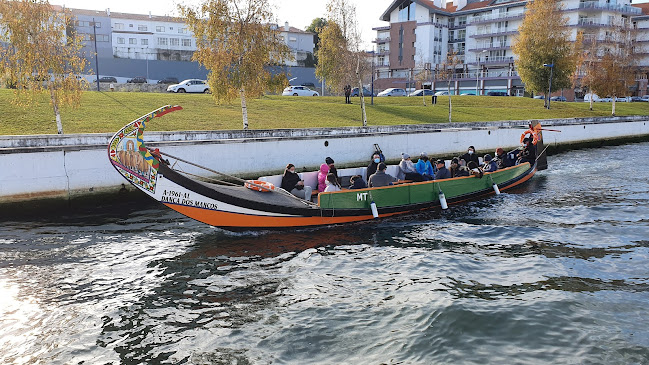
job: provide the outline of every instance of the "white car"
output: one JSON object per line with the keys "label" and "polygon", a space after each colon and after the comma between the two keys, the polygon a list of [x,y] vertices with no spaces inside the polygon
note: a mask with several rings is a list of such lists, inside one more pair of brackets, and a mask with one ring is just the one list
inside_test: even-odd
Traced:
{"label": "white car", "polygon": [[388,88],[377,95],[378,97],[397,96],[406,96],[406,92],[404,89],[400,88]]}
{"label": "white car", "polygon": [[209,93],[210,91],[209,86],[205,80],[195,79],[188,79],[179,83],[168,86],[167,92],[184,93]]}
{"label": "white car", "polygon": [[286,88],[283,91],[282,95],[285,96],[319,96],[319,93],[304,86],[290,86]]}
{"label": "white car", "polygon": [[436,96],[448,96],[449,94],[449,92],[447,91],[439,91],[434,94]]}

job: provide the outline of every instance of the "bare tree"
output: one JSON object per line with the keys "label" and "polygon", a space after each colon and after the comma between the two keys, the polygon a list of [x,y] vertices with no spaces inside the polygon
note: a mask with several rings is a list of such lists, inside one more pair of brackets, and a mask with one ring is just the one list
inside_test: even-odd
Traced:
{"label": "bare tree", "polygon": [[451,83],[454,79],[456,72],[457,67],[462,64],[455,51],[449,51],[445,60],[440,66],[440,68],[437,74],[437,79],[447,81],[448,97],[448,109],[449,123],[452,122],[452,112]]}

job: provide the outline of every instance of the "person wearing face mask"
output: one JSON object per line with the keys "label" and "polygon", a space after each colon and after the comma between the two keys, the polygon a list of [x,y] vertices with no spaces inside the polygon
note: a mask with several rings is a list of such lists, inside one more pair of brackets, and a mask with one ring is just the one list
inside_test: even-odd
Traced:
{"label": "person wearing face mask", "polygon": [[369,177],[374,174],[377,170],[378,164],[382,161],[380,160],[380,156],[378,153],[374,153],[372,157],[372,161],[370,163],[367,168],[366,175],[366,181],[369,181]]}
{"label": "person wearing face mask", "polygon": [[475,153],[475,150],[474,146],[469,146],[467,153],[461,156],[461,159],[464,159],[468,166],[469,162],[473,161],[478,165],[479,165],[479,161],[478,157]]}
{"label": "person wearing face mask", "polygon": [[295,171],[295,166],[289,163],[286,167],[282,180],[281,188],[302,199],[309,200],[311,197],[312,188],[305,185],[303,180],[301,180],[299,176]]}

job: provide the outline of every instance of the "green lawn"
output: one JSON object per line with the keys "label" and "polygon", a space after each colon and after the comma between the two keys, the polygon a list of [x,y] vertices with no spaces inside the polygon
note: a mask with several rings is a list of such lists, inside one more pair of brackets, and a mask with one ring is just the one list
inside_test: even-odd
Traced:
{"label": "green lawn", "polygon": [[[166,104],[181,105],[185,110],[170,114],[149,125],[149,130],[167,131],[172,130],[201,130],[242,129],[240,100],[224,105],[216,105],[210,95],[152,93],[104,92],[88,91],[83,94],[81,106],[77,109],[63,108],[62,119],[65,133],[82,133],[115,132],[127,123],[146,113]],[[352,98],[353,105],[345,105],[343,97],[295,97],[268,96],[248,101],[249,125],[253,129],[358,126],[362,124],[359,98]],[[453,122],[464,122],[605,116],[611,115],[611,103],[595,103],[594,111],[588,111],[588,103],[569,103],[553,102],[551,111],[544,109],[542,100],[514,97],[468,96],[453,96]],[[412,97],[374,98],[374,106],[366,98],[368,125],[386,125],[432,123],[444,123],[448,121],[447,107],[448,97],[440,96],[436,106],[430,106],[430,96],[426,99],[428,106],[423,106],[422,99]],[[0,89],[0,135],[37,134],[56,134],[56,127],[48,96],[43,96],[35,106],[23,108],[12,104],[13,94],[12,90]],[[617,115],[649,115],[649,103],[617,103]]]}

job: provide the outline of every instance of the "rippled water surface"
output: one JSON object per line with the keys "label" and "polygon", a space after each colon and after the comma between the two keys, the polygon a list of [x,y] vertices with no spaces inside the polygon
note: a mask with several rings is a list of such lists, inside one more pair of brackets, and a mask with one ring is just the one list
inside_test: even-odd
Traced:
{"label": "rippled water surface", "polygon": [[596,149],[574,151],[549,157],[549,167],[517,190],[452,209],[368,223],[299,231],[230,233],[194,222],[161,206],[141,202],[88,213],[0,222],[0,364],[141,364],[145,363],[230,364],[499,364],[578,363],[633,364],[649,363],[649,328],[647,324],[649,248],[649,143]]}

